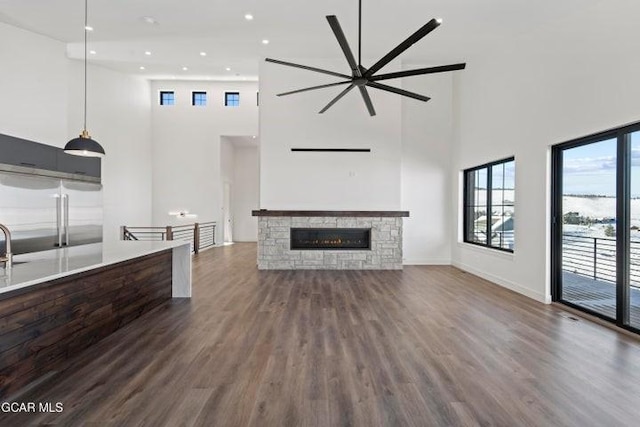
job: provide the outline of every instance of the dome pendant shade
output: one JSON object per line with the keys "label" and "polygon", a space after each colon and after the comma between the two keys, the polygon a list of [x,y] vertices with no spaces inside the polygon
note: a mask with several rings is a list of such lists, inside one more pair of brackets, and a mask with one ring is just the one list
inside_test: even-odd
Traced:
{"label": "dome pendant shade", "polygon": [[90,157],[103,157],[105,154],[103,147],[96,141],[92,139],[86,130],[83,130],[82,134],[77,138],[72,139],[65,145],[64,150],[65,153],[79,156]]}
{"label": "dome pendant shade", "polygon": [[88,0],[85,0],[84,19],[84,89],[83,130],[79,137],[71,140],[65,145],[64,150],[65,153],[85,157],[105,157],[105,152],[102,146],[96,141],[91,138],[87,130],[87,76],[88,72],[87,61],[87,33],[90,28],[88,25]]}

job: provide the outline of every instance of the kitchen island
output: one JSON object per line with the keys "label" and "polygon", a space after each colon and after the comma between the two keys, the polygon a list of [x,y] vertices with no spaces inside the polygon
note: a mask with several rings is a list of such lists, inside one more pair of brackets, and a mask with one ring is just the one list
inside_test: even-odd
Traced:
{"label": "kitchen island", "polygon": [[68,361],[86,348],[166,301],[175,298],[191,298],[191,255],[189,242],[143,242],[119,241],[115,242],[79,246],[15,256],[13,268],[9,269],[0,268],[0,398],[9,397],[35,381],[65,368]]}

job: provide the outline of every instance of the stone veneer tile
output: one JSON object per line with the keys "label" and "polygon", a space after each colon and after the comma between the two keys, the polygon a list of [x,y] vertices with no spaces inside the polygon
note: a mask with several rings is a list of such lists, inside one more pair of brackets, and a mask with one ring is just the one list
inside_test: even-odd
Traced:
{"label": "stone veneer tile", "polygon": [[[320,217],[259,217],[258,248],[258,269],[339,269],[343,270],[356,269],[365,269],[369,270],[384,269],[402,269],[402,218]],[[303,228],[372,228],[372,250],[350,250],[346,251],[324,250],[303,251],[299,250],[290,250],[290,227]]]}

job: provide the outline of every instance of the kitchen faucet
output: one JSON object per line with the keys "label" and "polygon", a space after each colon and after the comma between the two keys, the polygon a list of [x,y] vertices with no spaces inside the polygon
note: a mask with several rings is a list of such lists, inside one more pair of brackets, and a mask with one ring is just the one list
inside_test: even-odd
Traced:
{"label": "kitchen faucet", "polygon": [[0,224],[0,230],[4,233],[5,237],[5,254],[2,256],[0,256],[0,263],[3,262],[5,263],[5,269],[8,269],[12,267],[11,239],[11,234],[8,228],[2,224]]}

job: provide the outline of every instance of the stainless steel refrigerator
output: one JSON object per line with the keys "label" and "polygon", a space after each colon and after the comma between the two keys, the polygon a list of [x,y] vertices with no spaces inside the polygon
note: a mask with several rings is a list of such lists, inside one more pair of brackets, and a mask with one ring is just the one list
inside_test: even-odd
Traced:
{"label": "stainless steel refrigerator", "polygon": [[[40,251],[70,246],[101,242],[103,218],[102,185],[97,183],[20,173],[0,172],[0,222],[8,227],[12,234],[12,252],[16,254]],[[0,234],[0,253],[4,253],[4,238]]]}

